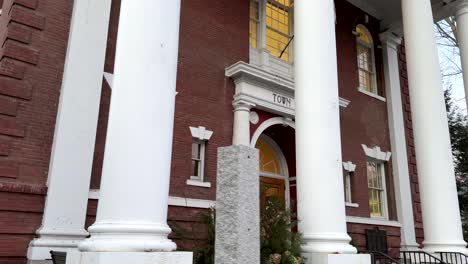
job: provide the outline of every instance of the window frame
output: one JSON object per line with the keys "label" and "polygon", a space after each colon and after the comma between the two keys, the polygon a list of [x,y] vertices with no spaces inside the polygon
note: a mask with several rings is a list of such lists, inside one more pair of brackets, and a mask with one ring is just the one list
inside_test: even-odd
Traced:
{"label": "window frame", "polygon": [[[375,54],[375,44],[374,39],[371,33],[366,26],[361,24],[357,24],[355,32],[356,38],[356,59],[358,71],[358,79],[359,83],[358,90],[362,92],[371,96],[375,95],[376,96],[381,97],[379,94],[379,89],[377,81],[376,59]],[[371,61],[372,65],[372,72],[360,67],[359,62],[359,47],[363,47],[370,50]],[[369,74],[371,78],[370,82],[372,87],[367,88],[362,86],[360,75],[361,71],[364,71]],[[369,44],[362,41],[359,34],[357,30],[358,28],[362,29],[365,33],[369,39],[371,43]]]}
{"label": "window frame", "polygon": [[[192,167],[193,161],[199,161],[198,172],[199,175],[190,175],[189,179],[187,179],[186,184],[194,186],[210,188],[212,183],[206,181],[205,173],[206,155],[206,147],[207,143],[210,139],[213,134],[213,132],[206,129],[205,127],[200,126],[198,127],[189,127],[192,137],[190,164],[190,174],[193,174],[193,169]],[[194,145],[199,145],[199,159],[193,157],[194,149]]]}
{"label": "window frame", "polygon": [[348,162],[343,162],[344,176],[344,191],[345,205],[348,207],[359,207],[359,204],[355,203],[353,199],[352,192],[353,188],[352,185],[352,178],[354,174],[356,167],[357,166],[350,161],[346,161]]}
{"label": "window frame", "polygon": [[[379,191],[380,196],[380,201],[381,215],[379,216],[373,216],[371,212],[371,208],[369,208],[370,212],[370,218],[384,219],[388,220],[388,193],[386,183],[386,179],[385,170],[386,162],[379,160],[371,158],[368,158],[366,162],[366,167],[367,181],[368,183],[367,188],[369,192],[370,189]],[[367,168],[369,162],[372,162],[376,164],[376,170],[377,174],[376,176],[380,178],[379,180],[381,184],[380,189],[376,187],[372,186],[369,186],[369,171]],[[370,196],[369,198],[369,203],[370,201]]]}
{"label": "window frame", "polygon": [[204,141],[197,139],[193,138],[192,141],[192,155],[193,153],[193,145],[195,144],[199,146],[199,158],[197,159],[192,156],[191,159],[192,163],[194,161],[198,161],[199,165],[198,166],[198,174],[200,175],[191,175],[190,178],[192,180],[197,180],[203,182],[204,182],[205,170],[204,171],[205,165],[205,157],[206,141]]}
{"label": "window frame", "polygon": [[[294,0],[290,0],[291,2],[291,7],[286,7],[288,10],[288,17],[289,35],[281,32],[274,28],[267,26],[266,19],[267,19],[266,8],[268,2],[274,2],[273,5],[276,6],[285,6],[276,0],[249,0],[252,2],[257,2],[258,14],[256,43],[256,47],[252,47],[249,36],[249,46],[254,49],[264,50],[268,52],[271,56],[277,59],[289,64],[293,64],[293,45],[290,43],[287,49],[288,59],[286,60],[282,58],[272,55],[270,51],[268,51],[267,38],[267,31],[270,30],[275,33],[280,35],[280,36],[288,38],[289,43],[294,34]],[[249,22],[255,20],[250,16],[251,12],[249,10]],[[249,33],[250,31],[250,24],[249,26]]]}
{"label": "window frame", "polygon": [[379,172],[382,190],[381,206],[382,216],[372,216],[371,211],[370,205],[370,201],[371,197],[368,197],[369,209],[369,214],[370,218],[374,219],[378,219],[389,220],[389,211],[387,181],[386,168],[387,164],[391,157],[391,152],[386,152],[382,151],[380,147],[376,146],[372,148],[367,147],[365,144],[361,144],[362,148],[367,157],[366,164],[366,174],[368,195],[370,190],[369,183],[369,177],[368,162],[375,162],[378,166],[377,168]]}

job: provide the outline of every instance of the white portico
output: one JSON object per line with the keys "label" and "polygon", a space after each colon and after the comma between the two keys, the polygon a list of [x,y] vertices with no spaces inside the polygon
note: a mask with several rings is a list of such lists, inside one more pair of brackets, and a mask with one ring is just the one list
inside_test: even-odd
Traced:
{"label": "white portico", "polygon": [[[72,164],[80,157],[88,157],[74,178],[56,166],[52,166],[48,196],[58,200],[65,198],[72,191],[81,198],[75,207],[79,212],[61,210],[60,206],[52,202],[47,203],[42,227],[39,232],[45,243],[31,242],[30,253],[39,247],[42,254],[31,254],[31,259],[40,260],[47,250],[59,247],[75,252],[78,242],[80,251],[73,254],[81,261],[69,263],[144,263],[166,259],[167,263],[190,263],[191,255],[186,253],[173,253],[177,246],[168,238],[167,211],[176,83],[180,1],[145,0],[135,1],[122,1],[113,90],[101,193],[96,223],[89,230],[91,237],[84,241],[85,194],[88,190],[92,152],[89,147],[94,141],[95,125],[86,126],[86,145],[78,156],[62,156]],[[313,1],[295,0],[294,33],[294,72],[260,48],[250,53],[258,59],[256,63],[236,63],[226,69],[226,76],[232,77],[236,83],[236,93],[234,99],[234,129],[233,144],[250,146],[250,109],[256,108],[279,114],[290,120],[295,119],[296,137],[298,204],[301,231],[306,243],[302,250],[308,254],[343,253],[343,257],[356,252],[347,234],[342,173],[339,109],[351,103],[338,95],[334,5],[332,0]],[[462,234],[447,123],[443,101],[442,87],[432,24],[435,18],[442,18],[455,12],[459,24],[461,53],[466,76],[468,50],[466,1],[431,0],[348,0],[381,20],[382,35],[389,116],[397,201],[398,219],[402,225],[402,247],[411,249],[417,247],[415,236],[404,134],[397,56],[397,48],[403,35],[405,40],[414,128],[425,234],[423,249],[430,252],[443,251],[466,252]],[[107,19],[98,20],[95,27],[79,27],[81,20],[91,14],[85,13],[80,17],[74,16],[67,61],[85,67],[89,61],[80,58],[75,48],[87,41],[86,34],[97,30],[104,35],[107,29]],[[72,96],[79,103],[99,94],[101,74],[91,76],[88,85],[96,90],[78,92]],[[54,150],[60,150],[61,146],[80,146],[72,137],[61,136],[68,126],[65,122],[58,122]],[[93,59],[102,64],[106,42],[96,37],[94,48],[100,51]],[[96,120],[98,112],[73,112],[72,118]],[[64,94],[61,101],[59,118],[70,113],[63,104],[71,105]],[[81,76],[82,70],[70,67],[65,69],[65,77]],[[88,5],[78,5],[86,0],[76,0],[75,7],[89,13]],[[348,260],[328,259],[327,263],[354,263]],[[68,221],[49,221],[57,214]],[[133,127],[142,128],[136,140]],[[103,12],[110,12],[107,1],[105,6],[100,7]],[[49,231],[57,229],[66,231],[59,234]],[[162,104],[153,104],[156,97]],[[147,33],[150,24],[153,34]],[[313,212],[322,212],[318,218]],[[321,172],[312,176],[311,171]],[[101,252],[117,252],[114,255]],[[70,242],[63,246],[62,241]]]}

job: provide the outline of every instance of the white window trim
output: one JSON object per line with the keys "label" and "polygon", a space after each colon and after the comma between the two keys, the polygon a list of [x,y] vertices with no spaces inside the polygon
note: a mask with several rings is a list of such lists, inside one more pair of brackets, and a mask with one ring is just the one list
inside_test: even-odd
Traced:
{"label": "white window trim", "polygon": [[386,102],[386,98],[383,97],[379,95],[368,91],[361,87],[358,87],[358,91],[364,94],[379,100],[383,102]]}
{"label": "white window trim", "polygon": [[[363,46],[371,49],[372,69],[373,72],[372,77],[372,84],[375,91],[375,92],[368,91],[364,88],[360,86],[358,88],[359,91],[365,94],[380,100],[385,101],[386,101],[384,97],[378,95],[379,89],[377,82],[376,60],[375,57],[375,46],[374,41],[372,35],[366,26],[362,25],[363,24],[359,24],[355,27],[361,27],[367,34],[370,37],[371,45],[365,43],[360,40],[358,35],[356,33],[356,50],[360,44],[360,46]],[[359,66],[359,61],[358,63],[358,73],[360,69]]]}
{"label": "white window trim", "polygon": [[[390,160],[391,156],[391,152],[383,152],[379,146],[375,146],[374,148],[370,148],[363,144],[362,145],[363,150],[370,161],[377,162],[379,165],[382,184],[383,191],[382,206],[382,216],[371,216],[372,219],[378,219],[387,220],[389,219],[388,206],[388,198],[387,200],[388,192],[386,184],[385,164]],[[367,172],[367,167],[366,170],[366,177],[368,177]]]}
{"label": "white window trim", "polygon": [[[355,172],[356,166],[355,164],[350,161],[346,161],[348,162],[343,162],[343,167],[346,173],[345,178],[346,183],[344,187],[345,187],[345,195],[346,197],[345,202],[345,206],[348,207],[352,207],[356,208],[360,205],[356,203],[353,203],[352,194],[351,177],[351,173]],[[346,187],[348,186],[349,188]]]}
{"label": "white window trim", "polygon": [[200,187],[209,188],[211,187],[211,183],[205,181],[204,177],[205,169],[205,162],[206,142],[213,136],[213,131],[208,130],[202,126],[197,127],[189,127],[192,137],[193,141],[200,144],[200,163],[199,167],[200,175],[191,175],[189,179],[187,179],[186,183],[187,185]]}

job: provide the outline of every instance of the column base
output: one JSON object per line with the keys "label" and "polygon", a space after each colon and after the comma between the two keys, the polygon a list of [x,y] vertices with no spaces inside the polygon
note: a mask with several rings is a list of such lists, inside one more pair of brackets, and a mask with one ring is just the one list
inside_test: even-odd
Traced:
{"label": "column base", "polygon": [[468,251],[467,244],[466,242],[462,240],[463,241],[449,242],[427,242],[425,241],[422,243],[424,248],[421,250],[429,253],[444,252],[457,252],[462,253],[466,255],[468,255]]}
{"label": "column base", "polygon": [[176,250],[177,247],[175,243],[169,239],[167,237],[171,230],[167,225],[155,223],[130,223],[96,223],[89,228],[89,232],[91,233],[91,237],[79,244],[79,250],[85,252],[168,252]]}
{"label": "column base", "polygon": [[78,245],[81,242],[89,235],[85,230],[79,231],[71,230],[73,231],[61,230],[50,230],[40,229],[36,232],[40,237],[32,240],[29,245],[27,255],[28,260],[46,260],[51,259],[50,250],[66,252],[77,251]]}
{"label": "column base", "polygon": [[417,251],[421,250],[419,244],[415,242],[410,242],[412,243],[402,243],[400,246],[400,250],[407,251]]}
{"label": "column base", "polygon": [[302,255],[305,260],[305,264],[371,264],[371,256],[368,254],[337,254],[315,253],[303,253]]}
{"label": "column base", "polygon": [[70,254],[67,254],[66,264],[137,264],[146,264],[150,263],[155,264],[193,264],[193,252],[74,252]]}
{"label": "column base", "polygon": [[348,243],[352,240],[347,234],[322,234],[304,235],[305,244],[301,247],[303,252],[312,253],[324,253],[331,254],[329,253],[349,254],[353,254],[357,253],[357,249]]}

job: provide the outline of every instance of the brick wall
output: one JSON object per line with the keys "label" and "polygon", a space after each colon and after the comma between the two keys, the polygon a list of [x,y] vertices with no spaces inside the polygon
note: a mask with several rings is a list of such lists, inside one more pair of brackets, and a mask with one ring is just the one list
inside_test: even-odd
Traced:
{"label": "brick wall", "polygon": [[416,156],[413,132],[412,123],[408,81],[406,62],[406,54],[404,45],[401,45],[399,51],[399,61],[401,88],[403,107],[405,126],[405,130],[407,145],[409,169],[413,206],[417,242],[421,244],[424,238],[421,206],[416,161]]}
{"label": "brick wall", "polygon": [[72,1],[39,0],[3,0],[0,21],[0,189],[0,263],[24,263],[27,246],[41,222],[48,169],[64,62],[72,7]]}

